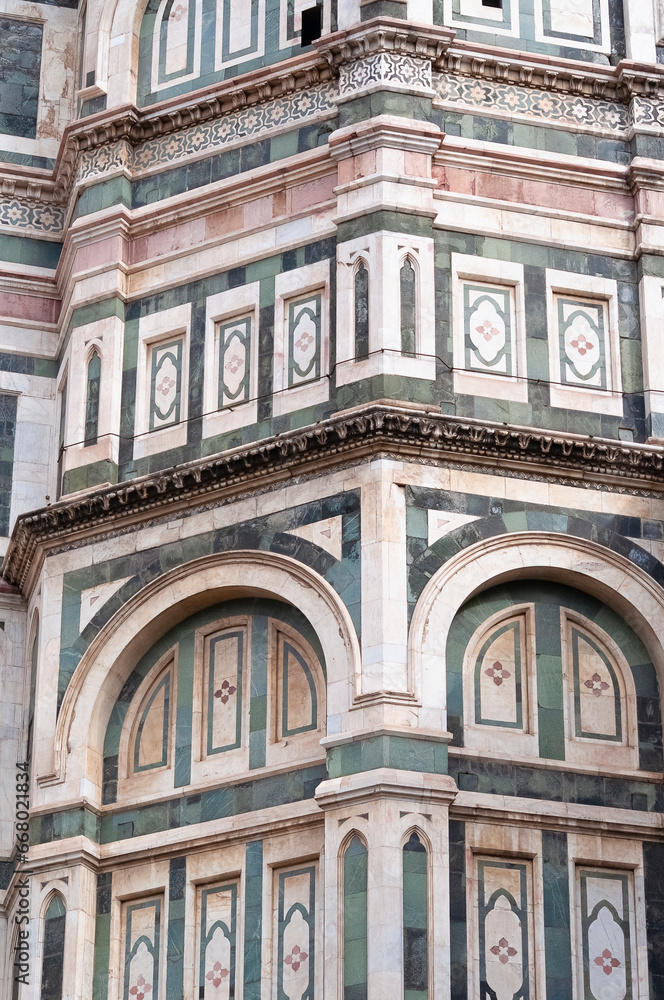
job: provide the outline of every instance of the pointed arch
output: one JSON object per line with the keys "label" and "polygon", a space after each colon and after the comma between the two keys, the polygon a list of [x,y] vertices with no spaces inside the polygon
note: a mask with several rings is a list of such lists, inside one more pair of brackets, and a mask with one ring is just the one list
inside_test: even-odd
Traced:
{"label": "pointed arch", "polygon": [[343,979],[344,995],[360,996],[365,995],[368,978],[368,851],[366,843],[361,834],[352,831],[342,844],[343,882]]}
{"label": "pointed arch", "polygon": [[413,254],[408,252],[402,257],[399,275],[401,354],[408,356],[415,356],[418,351],[419,342],[418,311],[419,266]]}
{"label": "pointed arch", "polygon": [[63,989],[65,939],[66,907],[64,899],[59,892],[55,891],[46,900],[42,908],[43,933],[42,964],[41,975],[40,1000],[62,1000]]}
{"label": "pointed arch", "polygon": [[354,331],[355,359],[359,360],[368,357],[370,352],[370,273],[368,261],[364,255],[360,255],[353,264],[353,285]]}
{"label": "pointed arch", "polygon": [[99,347],[95,344],[89,351],[87,356],[86,373],[85,419],[84,442],[85,447],[96,444],[98,439],[99,419],[102,360]]}

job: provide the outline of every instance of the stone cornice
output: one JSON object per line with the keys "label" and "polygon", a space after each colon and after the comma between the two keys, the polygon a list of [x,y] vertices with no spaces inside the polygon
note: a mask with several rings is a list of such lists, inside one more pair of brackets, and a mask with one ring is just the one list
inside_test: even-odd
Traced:
{"label": "stone cornice", "polygon": [[[72,123],[65,131],[52,179],[24,177],[23,172],[3,166],[0,184],[13,185],[16,192],[25,188],[25,197],[66,204],[74,182],[79,154],[83,151],[98,148],[109,143],[125,140],[134,145],[152,138],[173,133],[190,126],[213,120],[233,111],[251,107],[272,99],[286,96],[330,80],[332,73],[326,60],[315,53],[307,53],[212,86],[147,108],[128,105],[111,109]],[[36,194],[38,186],[43,194]]]}
{"label": "stone cornice", "polygon": [[481,45],[471,42],[454,40],[440,61],[439,68],[443,71],[470,77],[478,80],[482,79],[565,94],[569,94],[624,103],[636,96],[655,98],[664,96],[664,66],[657,64],[644,64],[623,60],[615,67],[497,47]]}
{"label": "stone cornice", "polygon": [[500,825],[519,826],[526,821],[535,828],[598,836],[602,835],[639,840],[650,840],[661,841],[664,830],[664,816],[660,813],[643,812],[620,808],[499,795],[495,794],[459,791],[450,810],[450,815],[454,819],[488,823],[492,826]]}
{"label": "stone cornice", "polygon": [[[497,143],[454,136],[447,136],[434,155],[434,163],[438,166],[451,166],[538,181],[543,181],[555,184],[570,184],[595,190],[608,189],[623,193],[627,192],[635,182],[637,176],[631,167],[607,161],[530,149],[526,147],[501,145]],[[638,163],[647,163],[647,178],[664,176],[664,162],[639,159]],[[635,160],[635,172],[639,169]]]}
{"label": "stone cornice", "polygon": [[55,182],[50,171],[47,171],[16,167],[10,167],[3,165],[0,181],[0,195],[4,198],[14,198],[45,203],[52,203],[57,201],[55,194]]}
{"label": "stone cornice", "polygon": [[320,423],[278,435],[250,445],[46,507],[18,518],[1,571],[5,581],[24,590],[37,550],[121,528],[149,517],[205,505],[215,496],[220,498],[278,482],[296,475],[321,471],[351,458],[355,461],[382,452],[433,462],[466,462],[519,475],[534,475],[606,485],[622,492],[644,489],[664,490],[664,447],[637,444],[565,434],[422,411],[409,405],[381,401],[339,413]]}
{"label": "stone cornice", "polygon": [[316,45],[317,50],[323,55],[333,69],[338,71],[340,66],[381,53],[390,53],[395,55],[415,57],[430,61],[436,69],[441,67],[445,53],[457,33],[449,28],[408,23],[396,18],[383,17],[374,19],[323,37]]}
{"label": "stone cornice", "polygon": [[323,781],[316,790],[315,800],[322,810],[351,806],[379,798],[387,798],[410,801],[414,798],[424,802],[430,802],[445,806],[453,802],[458,792],[457,786],[452,777],[446,774],[408,771],[389,768],[378,768],[373,770]]}

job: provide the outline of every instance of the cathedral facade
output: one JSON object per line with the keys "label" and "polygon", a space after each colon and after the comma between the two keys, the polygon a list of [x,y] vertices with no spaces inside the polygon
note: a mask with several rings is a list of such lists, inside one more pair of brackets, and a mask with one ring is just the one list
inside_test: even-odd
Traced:
{"label": "cathedral facade", "polygon": [[664,1000],[664,770],[661,699],[664,676],[664,2],[657,0],[135,0],[0,0],[0,1000]]}

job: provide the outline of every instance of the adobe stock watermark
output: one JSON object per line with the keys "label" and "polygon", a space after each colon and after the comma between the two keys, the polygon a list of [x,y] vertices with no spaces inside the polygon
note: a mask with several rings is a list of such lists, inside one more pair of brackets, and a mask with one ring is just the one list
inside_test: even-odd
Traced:
{"label": "adobe stock watermark", "polygon": [[16,766],[16,798],[15,813],[17,872],[18,903],[15,918],[17,929],[14,962],[14,980],[25,985],[29,985],[30,967],[29,929],[30,909],[30,872],[25,866],[27,853],[29,849],[29,762],[19,762]]}

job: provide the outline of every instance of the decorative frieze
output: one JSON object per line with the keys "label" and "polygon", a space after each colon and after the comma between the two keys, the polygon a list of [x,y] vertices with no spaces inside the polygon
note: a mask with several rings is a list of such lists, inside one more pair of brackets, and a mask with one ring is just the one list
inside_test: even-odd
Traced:
{"label": "decorative frieze", "polygon": [[363,92],[379,89],[427,92],[432,88],[431,62],[415,57],[386,52],[382,52],[340,67],[339,90],[340,99],[354,97]]}
{"label": "decorative frieze", "polygon": [[339,100],[345,100],[375,90],[394,90],[432,97],[431,66],[438,66],[454,35],[448,29],[418,25],[417,31],[393,19],[370,23],[366,27],[361,25],[328,37],[318,48],[339,75]]}
{"label": "decorative frieze", "polygon": [[244,84],[226,80],[202,98],[171,111],[168,107],[156,113],[126,108],[90,125],[86,119],[68,128],[53,179],[34,181],[8,172],[1,182],[7,200],[0,202],[0,225],[27,231],[61,234],[66,216],[61,207],[68,200],[74,180],[83,182],[116,172],[147,170],[243,142],[252,135],[335,113],[336,103],[378,88],[434,96],[450,109],[535,121],[599,135],[627,137],[634,128],[659,134],[664,128],[664,112],[660,106],[664,75],[656,65],[643,68],[632,62],[613,67],[559,64],[535,55],[525,61],[507,52],[491,58],[471,43],[458,42],[449,50],[454,33],[445,28],[412,28],[390,21],[328,35],[317,56],[304,56],[287,70],[266,67]]}
{"label": "decorative frieze", "polygon": [[80,156],[77,177],[78,182],[91,180],[104,174],[124,169],[132,169],[133,153],[131,144],[128,140],[124,139],[93,149],[83,151]]}
{"label": "decorative frieze", "polygon": [[435,86],[438,97],[445,106],[458,110],[462,108],[470,112],[536,120],[549,126],[554,123],[572,128],[576,131],[586,131],[614,136],[626,132],[630,122],[629,107],[617,102],[586,96],[581,92],[560,93],[542,88],[531,89],[521,84],[506,83],[477,76],[467,77],[456,74],[445,73],[436,76]]}
{"label": "decorative frieze", "polygon": [[231,112],[209,123],[192,126],[176,134],[149,140],[137,146],[134,152],[133,168],[138,171],[148,169],[211,150],[236,143],[258,134],[264,137],[267,132],[286,125],[291,128],[295,123],[334,112],[334,88],[330,83],[287,97],[282,97],[268,101],[261,105]]}
{"label": "decorative frieze", "polygon": [[65,210],[59,206],[48,203],[42,203],[14,198],[0,199],[0,226],[8,227],[14,230],[43,234],[60,234],[64,229]]}

